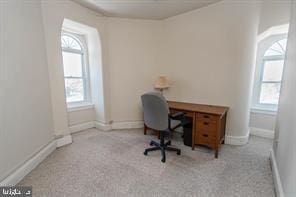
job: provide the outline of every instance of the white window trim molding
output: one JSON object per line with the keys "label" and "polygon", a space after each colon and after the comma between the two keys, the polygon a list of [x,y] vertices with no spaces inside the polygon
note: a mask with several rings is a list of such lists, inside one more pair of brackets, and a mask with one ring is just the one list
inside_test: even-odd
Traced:
{"label": "white window trim molding", "polygon": [[68,103],[67,107],[67,111],[70,112],[85,110],[90,109],[94,109],[95,107],[95,105],[91,103],[87,103],[88,102],[84,103]]}
{"label": "white window trim molding", "polygon": [[252,107],[251,109],[251,113],[261,114],[270,115],[276,116],[277,114],[277,110],[265,109]]}

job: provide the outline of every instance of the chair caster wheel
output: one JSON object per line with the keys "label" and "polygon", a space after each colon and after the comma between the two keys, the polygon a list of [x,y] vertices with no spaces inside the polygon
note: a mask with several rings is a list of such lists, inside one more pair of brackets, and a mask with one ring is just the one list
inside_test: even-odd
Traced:
{"label": "chair caster wheel", "polygon": [[143,154],[147,156],[148,155],[146,151],[145,150]]}
{"label": "chair caster wheel", "polygon": [[160,160],[163,161],[161,162],[165,163],[165,159],[164,158]]}
{"label": "chair caster wheel", "polygon": [[181,153],[181,151],[177,151],[177,155],[180,155]]}

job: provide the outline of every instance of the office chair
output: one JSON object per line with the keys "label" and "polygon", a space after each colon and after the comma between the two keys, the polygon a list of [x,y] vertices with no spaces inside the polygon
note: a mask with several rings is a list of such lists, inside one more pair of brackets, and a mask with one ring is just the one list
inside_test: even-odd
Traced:
{"label": "office chair", "polygon": [[147,93],[141,96],[144,114],[144,122],[146,126],[152,129],[160,132],[160,142],[152,141],[151,140],[150,145],[155,147],[145,149],[144,155],[148,155],[148,152],[153,151],[160,150],[162,155],[161,161],[164,162],[166,161],[165,151],[176,151],[179,156],[181,154],[181,150],[176,148],[170,147],[171,141],[165,142],[165,134],[170,132],[183,124],[181,123],[177,124],[171,128],[171,119],[173,116],[173,121],[175,122],[183,118],[184,114],[183,113],[179,113],[175,115],[170,116],[169,112],[169,108],[166,100],[160,93],[156,92],[150,92],[152,93]]}

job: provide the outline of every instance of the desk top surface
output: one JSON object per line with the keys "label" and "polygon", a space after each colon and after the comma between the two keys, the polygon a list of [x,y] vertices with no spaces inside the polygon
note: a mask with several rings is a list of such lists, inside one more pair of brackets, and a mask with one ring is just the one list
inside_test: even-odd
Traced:
{"label": "desk top surface", "polygon": [[197,104],[181,102],[172,101],[168,101],[168,104],[171,109],[182,110],[196,112],[212,114],[217,115],[223,115],[227,112],[229,108],[227,107],[221,106],[207,105],[201,104]]}

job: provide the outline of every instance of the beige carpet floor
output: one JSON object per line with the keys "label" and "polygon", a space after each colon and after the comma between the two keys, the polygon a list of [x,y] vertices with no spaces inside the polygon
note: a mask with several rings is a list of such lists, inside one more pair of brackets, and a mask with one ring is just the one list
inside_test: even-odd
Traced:
{"label": "beige carpet floor", "polygon": [[18,185],[33,186],[33,196],[67,197],[108,196],[178,196],[183,197],[187,196],[206,197],[275,197],[269,158],[269,154],[272,144],[271,140],[252,136],[248,145],[242,146],[223,145],[218,159],[214,158],[213,152],[205,148],[199,147],[193,152],[190,147],[184,146],[179,138],[175,136],[173,144],[181,149],[183,153],[179,156],[172,152],[167,152],[167,160],[165,164],[160,161],[160,151],[150,153],[149,156],[144,156],[142,151],[149,146],[149,141],[157,138],[152,135],[143,136],[142,130],[123,130],[106,132],[90,129],[73,135],[74,143],[58,149],[47,158],[35,169],[21,181]]}

